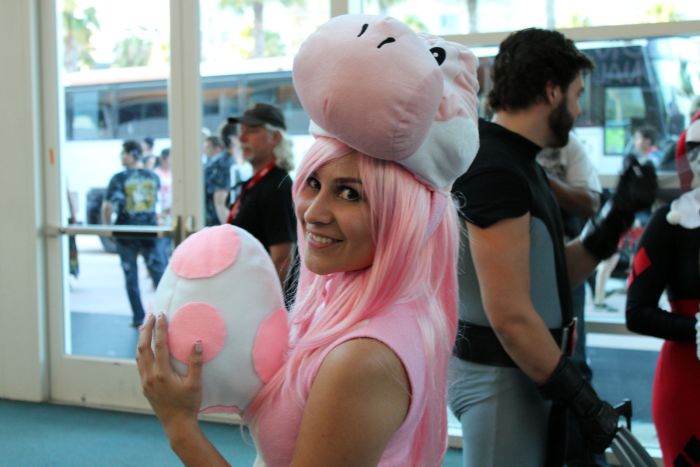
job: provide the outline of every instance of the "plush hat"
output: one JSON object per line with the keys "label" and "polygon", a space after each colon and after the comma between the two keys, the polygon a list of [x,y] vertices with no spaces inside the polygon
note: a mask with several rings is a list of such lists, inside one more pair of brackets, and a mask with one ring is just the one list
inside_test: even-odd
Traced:
{"label": "plush hat", "polygon": [[331,136],[366,155],[402,164],[423,182],[435,189],[448,190],[456,178],[467,170],[478,149],[476,58],[465,46],[425,34],[418,35],[407,26],[390,17],[362,15],[344,15],[333,18],[305,40],[294,60],[293,71],[294,85],[303,107],[311,119],[310,132],[316,136]]}
{"label": "plush hat", "polygon": [[229,224],[206,228],[192,235],[176,248],[156,291],[154,312],[165,312],[168,318],[168,341],[173,367],[182,374],[186,374],[188,357],[195,342],[201,339],[203,346],[203,396],[201,408],[202,412],[242,412],[262,387],[282,365],[287,351],[288,325],[279,278],[268,254],[258,240],[244,230]]}

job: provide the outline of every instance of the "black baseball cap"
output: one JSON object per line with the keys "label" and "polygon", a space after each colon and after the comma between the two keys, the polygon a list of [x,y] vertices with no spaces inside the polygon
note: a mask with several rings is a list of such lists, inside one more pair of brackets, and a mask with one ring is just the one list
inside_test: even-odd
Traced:
{"label": "black baseball cap", "polygon": [[263,103],[257,103],[255,106],[245,111],[243,115],[231,118],[234,121],[252,127],[261,126],[267,124],[286,130],[286,126],[284,116],[278,108],[269,104]]}

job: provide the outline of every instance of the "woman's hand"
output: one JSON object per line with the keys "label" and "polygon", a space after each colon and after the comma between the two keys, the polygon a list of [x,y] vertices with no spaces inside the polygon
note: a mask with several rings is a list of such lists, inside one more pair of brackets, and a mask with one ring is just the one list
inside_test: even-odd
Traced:
{"label": "woman's hand", "polygon": [[[173,436],[180,430],[197,426],[197,415],[202,401],[201,373],[202,369],[202,345],[199,341],[193,344],[193,349],[189,360],[187,376],[182,376],[175,371],[171,365],[167,339],[167,318],[161,313],[157,318],[150,314],[140,330],[137,351],[137,363],[144,394],[163,425],[169,438],[173,441]],[[155,326],[155,353],[153,352],[151,342]]]}
{"label": "woman's hand", "polygon": [[[164,427],[172,449],[186,466],[229,466],[227,462],[203,434],[199,427],[197,416],[202,400],[202,345],[200,341],[193,343],[193,348],[189,358],[187,375],[183,377],[171,367],[167,339],[167,321],[165,315],[161,313],[157,319],[150,314],[141,328],[137,348],[137,363],[144,394]],[[151,346],[154,327],[155,329],[155,354]]]}

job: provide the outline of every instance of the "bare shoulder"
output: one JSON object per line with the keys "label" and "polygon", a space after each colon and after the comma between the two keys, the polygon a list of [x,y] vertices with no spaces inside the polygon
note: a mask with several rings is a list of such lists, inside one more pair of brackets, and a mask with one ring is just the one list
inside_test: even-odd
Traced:
{"label": "bare shoulder", "polygon": [[394,380],[398,378],[404,382],[404,386],[408,388],[408,378],[402,363],[398,356],[385,344],[377,340],[369,338],[360,338],[350,340],[338,346],[329,353],[322,364],[320,371],[336,377],[342,380],[349,379],[361,376],[366,380],[376,379],[381,380],[389,378]]}
{"label": "bare shoulder", "polygon": [[353,466],[376,465],[394,433],[398,430],[406,416],[410,403],[410,386],[407,374],[398,356],[386,345],[374,339],[362,338],[348,341],[334,348],[325,358],[312,385],[304,411],[293,463],[294,466],[316,465]]}

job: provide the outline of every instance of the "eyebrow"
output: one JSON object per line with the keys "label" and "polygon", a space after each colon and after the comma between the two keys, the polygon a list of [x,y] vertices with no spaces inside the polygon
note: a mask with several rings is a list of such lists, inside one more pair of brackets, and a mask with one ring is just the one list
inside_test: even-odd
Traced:
{"label": "eyebrow", "polygon": [[337,184],[346,184],[350,183],[355,184],[362,185],[362,181],[361,180],[357,178],[347,177],[343,177],[335,179],[334,178],[334,183]]}
{"label": "eyebrow", "polygon": [[[333,183],[336,184],[344,184],[351,183],[355,184],[362,185],[362,181],[358,178],[350,177],[341,177],[333,179]],[[314,171],[308,176],[317,178],[319,177],[318,172]]]}

